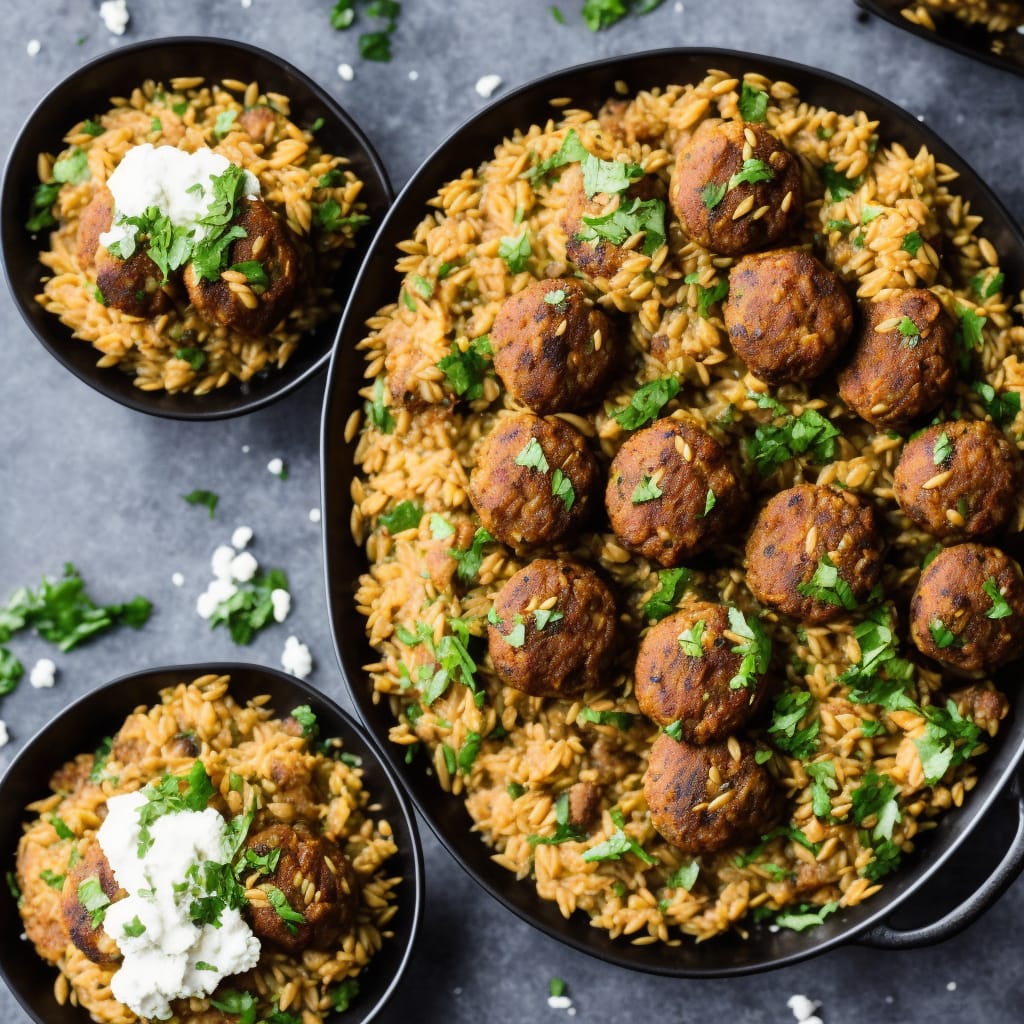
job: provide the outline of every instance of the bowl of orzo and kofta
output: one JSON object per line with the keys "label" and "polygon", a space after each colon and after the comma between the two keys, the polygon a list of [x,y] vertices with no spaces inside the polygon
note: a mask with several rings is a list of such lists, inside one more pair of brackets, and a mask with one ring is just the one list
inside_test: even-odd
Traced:
{"label": "bowl of orzo and kofta", "polygon": [[318,691],[274,670],[237,663],[149,669],[100,687],[72,705],[31,740],[0,781],[0,793],[9,812],[0,827],[8,886],[1,913],[7,935],[25,938],[4,944],[0,969],[24,1008],[39,1022],[167,1020],[194,1024],[269,1019],[280,1024],[371,1020],[396,987],[411,951],[420,915],[422,863],[414,820],[392,772],[352,720]]}
{"label": "bowl of orzo and kofta", "polygon": [[[749,972],[806,957],[855,936],[893,945],[949,933],[981,912],[981,894],[927,930],[894,936],[884,921],[950,859],[1011,782],[1024,747],[1014,667],[1024,653],[1024,583],[1019,566],[1023,238],[997,200],[942,140],[884,99],[846,81],[782,61],[730,52],[678,50],[610,60],[560,73],[519,90],[466,123],[413,177],[382,228],[346,315],[329,377],[322,438],[329,608],[352,698],[434,829],[470,873],[517,914],[576,948],[628,967],[685,977]],[[1018,872],[1023,854],[1019,836],[984,889],[990,898]]]}
{"label": "bowl of orzo and kofta", "polygon": [[183,38],[151,41],[117,50],[77,69],[40,103],[13,146],[5,177],[2,205],[4,262],[14,296],[30,328],[61,362],[94,388],[135,409],[176,418],[216,418],[246,412],[282,396],[325,365],[340,313],[372,234],[392,198],[385,170],[357,125],[324,90],[282,59],[241,42]]}

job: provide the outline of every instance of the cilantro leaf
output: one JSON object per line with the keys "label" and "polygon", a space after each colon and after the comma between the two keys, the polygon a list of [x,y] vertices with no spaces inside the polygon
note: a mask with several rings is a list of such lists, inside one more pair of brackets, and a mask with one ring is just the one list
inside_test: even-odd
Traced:
{"label": "cilantro leaf", "polygon": [[640,481],[634,489],[631,496],[631,503],[635,505],[649,502],[662,496],[663,493],[659,486],[657,481],[654,476],[647,474],[643,474]]}
{"label": "cilantro leaf", "polygon": [[751,688],[756,684],[757,678],[766,672],[770,661],[772,646],[770,639],[754,613],[749,619],[737,608],[731,605],[728,610],[728,618],[731,631],[743,638],[741,642],[732,647],[732,652],[742,656],[741,664],[736,674],[729,683],[731,689]]}
{"label": "cilantro leaf", "polygon": [[722,183],[708,182],[701,191],[701,199],[702,203],[706,209],[711,210],[717,207],[723,200],[728,190],[728,183]]}
{"label": "cilantro leaf", "polygon": [[821,171],[824,184],[832,202],[837,202],[852,195],[862,185],[863,177],[851,178],[840,172],[831,164],[825,164]]}
{"label": "cilantro leaf", "polygon": [[768,103],[768,94],[762,90],[752,86],[745,81],[742,85],[738,106],[740,114],[745,122],[765,122]]}
{"label": "cilantro leaf", "polygon": [[991,606],[986,612],[986,617],[995,620],[1010,617],[1013,613],[1011,607],[999,589],[994,578],[990,576],[983,584],[983,590],[991,601]]}
{"label": "cilantro leaf", "polygon": [[558,150],[553,155],[539,163],[522,176],[529,180],[542,179],[548,177],[554,171],[570,163],[580,162],[590,155],[583,145],[575,129],[570,129]]}
{"label": "cilantro leaf", "polygon": [[526,269],[528,261],[532,253],[531,244],[526,229],[518,236],[501,237],[498,253],[499,257],[504,260],[510,272],[514,274],[520,273]]}
{"label": "cilantro leaf", "polygon": [[635,716],[627,712],[608,710],[599,711],[587,706],[583,706],[578,713],[576,720],[591,724],[612,725],[622,731],[628,731],[633,725]]}
{"label": "cilantro leaf", "polygon": [[221,625],[226,625],[233,642],[239,645],[248,645],[256,633],[273,622],[273,605],[271,594],[275,589],[288,590],[288,582],[285,573],[279,569],[272,569],[267,572],[259,570],[250,581],[237,584],[238,588],[235,594],[218,604],[209,620],[211,629]]}
{"label": "cilantro leaf", "polygon": [[742,184],[753,184],[774,179],[776,173],[768,164],[758,158],[751,158],[743,161],[740,171],[733,174],[728,181],[728,190],[732,190]]}
{"label": "cilantro leaf", "polygon": [[830,816],[831,808],[831,800],[830,793],[838,790],[834,760],[810,763],[803,766],[805,771],[812,781],[812,811],[819,818],[826,819]]}
{"label": "cilantro leaf", "polygon": [[196,489],[181,497],[190,505],[204,505],[208,510],[210,519],[215,518],[215,513],[219,500],[219,496],[214,492],[208,490]]}
{"label": "cilantro leaf", "polygon": [[700,273],[694,272],[684,278],[684,283],[697,284],[698,290],[698,312],[702,319],[709,319],[711,305],[721,301],[729,294],[729,281],[725,278],[716,280],[714,284],[709,288],[699,283]]}
{"label": "cilantro leaf", "polygon": [[628,405],[616,409],[611,415],[625,430],[635,430],[658,417],[665,405],[675,397],[680,388],[679,380],[674,376],[668,376],[644,383],[633,394]]}
{"label": "cilantro leaf", "polygon": [[657,863],[657,859],[645,851],[636,840],[626,834],[624,828],[624,821],[620,813],[613,811],[611,816],[614,823],[617,827],[609,838],[584,852],[581,858],[586,862],[598,862],[612,860],[619,860],[627,853],[632,853],[649,866]]}
{"label": "cilantro leaf", "polygon": [[672,612],[675,606],[687,589],[692,578],[692,571],[684,567],[658,570],[658,588],[646,601],[641,608],[641,613],[650,620],[658,621]]}
{"label": "cilantro leaf", "polygon": [[812,696],[810,692],[805,690],[792,690],[780,694],[774,701],[772,719],[768,729],[770,741],[780,750],[802,760],[809,758],[816,752],[820,721],[817,714],[809,724],[801,728],[800,723],[804,721],[811,710]]}
{"label": "cilantro leaf", "polygon": [[385,434],[392,434],[395,428],[395,421],[389,409],[384,400],[384,376],[379,376],[374,380],[373,398],[365,403],[365,411],[373,426]]}
{"label": "cilantro leaf", "polygon": [[1013,391],[997,392],[993,386],[983,381],[974,381],[971,386],[973,391],[979,395],[986,410],[996,424],[1003,426],[1012,423],[1021,409],[1021,392]]}
{"label": "cilantro leaf", "polygon": [[379,525],[388,530],[391,535],[395,535],[406,530],[418,527],[424,513],[423,506],[411,500],[403,500],[389,513],[384,513],[379,516]]}
{"label": "cilantro leaf", "polygon": [[552,836],[528,835],[527,840],[531,846],[542,845],[559,845],[566,842],[583,842],[587,837],[587,833],[579,826],[569,822],[569,797],[568,790],[563,790],[556,798],[554,803],[556,820],[556,826]]}
{"label": "cilantro leaf", "polygon": [[687,863],[681,864],[678,869],[665,879],[665,888],[681,888],[687,891],[691,891],[699,875],[699,865],[695,859]]}
{"label": "cilantro leaf", "polygon": [[528,442],[515,458],[515,465],[536,470],[542,473],[548,472],[549,465],[539,442],[536,437],[531,436]]}
{"label": "cilantro leaf", "polygon": [[980,302],[999,293],[1003,287],[1005,279],[1005,275],[1001,272],[997,272],[986,281],[983,274],[979,274],[972,278],[971,283],[971,287]]}
{"label": "cilantro leaf", "polygon": [[664,202],[660,199],[641,200],[638,196],[624,201],[614,210],[606,214],[593,216],[583,215],[581,229],[576,236],[579,240],[596,244],[603,240],[621,246],[632,236],[641,233],[645,234],[642,250],[645,255],[651,256],[665,243],[666,237]]}
{"label": "cilantro leaf", "polygon": [[457,562],[456,575],[464,584],[472,584],[477,579],[483,559],[483,549],[484,545],[494,540],[493,536],[485,529],[481,527],[476,530],[469,548],[464,551],[454,547],[449,549],[449,553]]}
{"label": "cilantro leaf", "polygon": [[823,905],[816,911],[812,911],[809,907],[803,906],[796,912],[789,911],[778,914],[775,918],[775,924],[781,927],[796,931],[803,931],[809,928],[822,924],[825,918],[838,909],[838,902],[832,901]]}
{"label": "cilantro leaf", "polygon": [[471,402],[484,396],[483,382],[492,367],[489,357],[493,354],[489,339],[485,334],[462,345],[457,341],[453,343],[450,354],[442,358],[437,364],[444,374],[446,385],[457,395]]}
{"label": "cilantro leaf", "polygon": [[913,257],[917,255],[923,244],[923,238],[918,230],[916,230],[904,235],[902,242],[901,248]]}
{"label": "cilantro leaf", "polygon": [[571,480],[560,468],[556,468],[552,475],[551,491],[553,496],[561,499],[567,511],[572,509],[576,499],[576,495]]}
{"label": "cilantro leaf", "polygon": [[815,571],[810,580],[797,586],[798,593],[818,601],[848,610],[855,610],[859,605],[850,586],[841,576],[838,569],[827,554],[821,556]]}
{"label": "cilantro leaf", "polygon": [[97,929],[103,922],[107,908],[110,904],[110,900],[103,890],[98,877],[93,876],[85,879],[79,884],[77,891],[78,898],[83,907],[90,915],[90,922],[93,929]]}
{"label": "cilantro leaf", "polygon": [[678,635],[677,640],[684,654],[692,658],[703,658],[704,652],[702,641],[706,626],[705,620],[699,620]]}
{"label": "cilantro leaf", "polygon": [[[836,451],[836,439],[842,434],[829,420],[813,409],[805,409],[798,418],[786,413],[782,424],[764,424],[756,428],[753,437],[747,439],[745,447],[748,455],[753,461],[761,476],[766,477],[791,458],[807,455],[813,462],[824,463],[833,459]],[[749,395],[760,403],[764,396]]]}
{"label": "cilantro leaf", "polygon": [[24,673],[24,667],[20,660],[4,647],[0,646],[0,697],[9,694],[16,688]]}
{"label": "cilantro leaf", "polygon": [[850,815],[857,824],[861,824],[866,820],[874,816],[877,821],[872,830],[872,838],[891,840],[893,829],[901,816],[897,800],[898,786],[887,776],[869,770],[862,778],[860,785],[851,794],[851,804]]}
{"label": "cilantro leaf", "polygon": [[312,204],[312,223],[319,230],[325,233],[340,233],[345,226],[356,229],[368,223],[370,219],[368,215],[358,213],[342,216],[342,207],[338,201],[332,197],[323,201]]}

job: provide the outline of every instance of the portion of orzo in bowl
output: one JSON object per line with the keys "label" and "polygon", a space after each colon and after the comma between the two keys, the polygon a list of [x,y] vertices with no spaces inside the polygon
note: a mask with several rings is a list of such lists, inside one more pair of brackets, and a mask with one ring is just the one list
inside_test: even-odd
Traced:
{"label": "portion of orzo in bowl", "polygon": [[39,179],[27,227],[48,243],[38,258],[51,272],[36,300],[99,352],[99,367],[119,367],[141,390],[201,393],[283,367],[305,335],[341,308],[331,283],[366,216],[359,181],[344,154],[326,153],[316,139],[318,124],[300,125],[291,120],[289,96],[261,91],[258,82],[180,77],[162,84],[148,79],[126,97],[113,97],[110,108],[76,124],[63,139],[67,146],[58,156],[39,155]]}
{"label": "portion of orzo in bowl", "polygon": [[243,1019],[310,1022],[330,1018],[357,997],[360,974],[389,938],[399,880],[388,874],[388,861],[397,851],[392,829],[364,784],[360,764],[339,739],[319,734],[316,715],[307,704],[276,715],[264,695],[236,704],[226,675],[208,675],[161,690],[159,704],[134,710],[94,754],[80,754],[53,775],[50,795],[35,801],[18,848],[14,879],[26,935],[41,956],[60,970],[54,989],[58,1002],[81,1006],[94,1020],[124,1024],[140,1019],[169,1019],[182,1022]]}
{"label": "portion of orzo in bowl", "polygon": [[365,406],[345,431],[356,443],[352,528],[370,563],[355,597],[376,657],[366,668],[375,696],[395,713],[389,736],[464,804],[493,858],[563,912],[637,944],[747,932],[760,921],[802,930],[873,895],[943,811],[960,804],[978,779],[974,762],[1009,710],[990,675],[1024,651],[1024,580],[997,544],[1020,529],[1021,328],[995,251],[946,168],[924,148],[910,153],[863,113],[818,108],[785,82],[712,71],[701,81],[611,98],[599,112],[557,103],[559,113],[498,143],[492,157],[442,185],[398,257],[402,292],[367,323]]}

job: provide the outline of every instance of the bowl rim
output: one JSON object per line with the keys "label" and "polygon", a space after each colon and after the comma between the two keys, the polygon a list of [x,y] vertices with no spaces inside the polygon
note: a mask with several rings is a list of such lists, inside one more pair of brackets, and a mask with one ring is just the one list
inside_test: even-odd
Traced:
{"label": "bowl rim", "polygon": [[[372,181],[364,176],[362,196],[381,206],[378,224],[394,200],[394,189],[384,163],[366,133],[340,103],[324,87],[291,62],[263,48],[241,40],[210,36],[162,36],[127,44],[91,58],[55,83],[34,106],[15,138],[5,160],[0,191],[0,205],[13,223],[0,234],[0,248],[5,278],[16,307],[32,334],[63,367],[96,391],[130,409],[159,417],[187,421],[217,420],[247,414],[281,399],[327,367],[332,349],[330,324],[334,316],[326,321],[324,349],[303,369],[289,371],[289,364],[270,373],[281,381],[253,395],[246,394],[248,384],[235,380],[202,396],[179,392],[172,395],[162,389],[148,393],[134,386],[131,376],[115,367],[97,368],[94,362],[79,366],[66,355],[67,345],[84,345],[54,314],[50,314],[51,331],[42,331],[34,315],[37,305],[31,295],[26,295],[10,268],[8,235],[27,234],[22,217],[14,217],[17,201],[12,195],[15,172],[27,159],[27,139],[37,119],[63,94],[79,84],[86,86],[97,68],[137,61],[148,53],[176,48],[186,51],[224,51],[238,59],[253,58],[271,64],[283,77],[297,81],[353,141],[355,149],[341,155],[351,156],[355,150],[372,172]],[[378,225],[367,224],[342,266],[361,267]],[[117,388],[107,373],[121,374],[126,380]],[[49,272],[36,260],[37,280]],[[351,285],[342,305],[342,315],[352,291]],[[55,144],[63,140],[64,130],[54,135]],[[147,75],[144,67],[136,77],[140,83]]]}
{"label": "bowl rim", "polygon": [[[761,953],[753,959],[692,968],[675,963],[643,961],[636,948],[619,938],[597,949],[596,930],[559,918],[532,888],[492,864],[492,850],[474,833],[463,802],[445,793],[421,770],[401,772],[400,749],[387,741],[387,723],[373,720],[391,712],[374,704],[365,685],[357,685],[369,646],[352,596],[353,558],[366,559],[349,534],[349,473],[355,442],[344,442],[343,428],[350,413],[361,405],[356,393],[360,354],[353,346],[365,333],[364,321],[385,303],[369,300],[385,293],[380,282],[393,280],[395,243],[409,234],[426,210],[425,203],[445,181],[493,154],[515,106],[530,106],[535,118],[553,96],[581,97],[590,107],[597,80],[628,80],[631,92],[651,85],[649,66],[722,67],[721,61],[790,81],[813,99],[815,90],[844,93],[849,104],[887,117],[885,137],[897,142],[904,133],[925,144],[959,171],[961,187],[1002,221],[1002,266],[1024,282],[1024,235],[1001,200],[960,155],[928,126],[876,91],[828,71],[776,57],[721,47],[671,47],[616,55],[542,75],[510,91],[463,121],[425,159],[406,183],[378,230],[341,321],[325,387],[320,441],[321,505],[324,510],[324,570],[331,635],[349,697],[372,738],[399,773],[415,805],[440,842],[462,868],[493,897],[527,923],[573,949],[617,966],[652,974],[692,978],[724,977],[757,973],[799,962],[856,939],[884,920],[940,871],[1007,788],[1024,756],[1024,725],[1018,715],[1018,738],[1011,740],[1007,726],[998,773],[987,765],[971,798],[951,826],[947,815],[940,823],[942,840],[891,878],[884,891],[873,899],[834,915],[811,932],[793,933],[781,953]],[[462,831],[454,836],[442,825],[441,816],[457,817],[461,808]],[[578,91],[572,85],[578,76],[587,81]],[[520,119],[515,126],[525,131],[528,122]],[[358,619],[358,634],[351,634],[353,620]],[[613,94],[608,89],[594,106]]]}
{"label": "bowl rim", "polygon": [[[4,795],[25,762],[37,754],[36,748],[46,740],[51,731],[109,695],[135,688],[153,689],[147,707],[159,700],[159,692],[171,683],[158,681],[158,677],[186,682],[207,674],[249,677],[256,692],[261,679],[271,679],[276,687],[296,690],[298,695],[326,708],[342,727],[342,739],[347,740],[351,734],[372,757],[375,767],[387,784],[409,839],[409,848],[401,851],[408,859],[411,873],[401,879],[409,884],[402,898],[409,903],[409,928],[397,966],[376,1001],[359,1020],[360,1024],[368,1024],[377,1017],[396,991],[412,958],[423,915],[425,899],[425,876],[422,840],[408,794],[393,767],[383,756],[361,721],[341,707],[327,694],[308,682],[271,667],[255,663],[230,661],[211,661],[153,666],[126,673],[92,688],[65,706],[30,736],[0,776],[0,798]],[[18,980],[8,971],[6,951],[0,954],[0,976],[25,1012],[39,1024],[48,1024],[22,993]],[[81,750],[69,754],[53,753],[54,770]],[[9,808],[9,813],[20,821],[26,818],[25,808]],[[323,1024],[333,1024],[339,1019],[332,1011]],[[83,1024],[91,1020],[85,1008],[80,1008]],[[40,793],[45,788],[46,779],[39,781]],[[132,713],[125,698],[126,715]],[[140,706],[137,700],[131,707]]]}

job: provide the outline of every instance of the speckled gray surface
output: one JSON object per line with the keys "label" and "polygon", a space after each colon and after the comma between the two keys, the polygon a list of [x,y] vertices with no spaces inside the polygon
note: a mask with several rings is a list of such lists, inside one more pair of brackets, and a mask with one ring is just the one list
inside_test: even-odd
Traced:
{"label": "speckled gray surface", "polygon": [[[67,655],[55,655],[60,674],[53,690],[35,690],[26,682],[0,705],[12,742],[0,752],[2,768],[38,727],[79,693],[131,669],[192,659],[248,659],[276,665],[289,631],[310,645],[317,663],[312,681],[344,704],[326,619],[319,531],[308,512],[318,506],[318,429],[322,376],[281,403],[250,417],[213,424],[184,424],[141,417],[102,398],[61,369],[23,326],[4,285],[0,300],[4,368],[0,386],[0,598],[73,560],[102,602],[145,592],[156,608],[144,632],[119,631]],[[867,84],[926,120],[973,164],[1018,219],[1024,219],[1024,185],[1020,123],[1021,81],[860,16],[850,0],[689,0],[591,35],[578,18],[579,0],[562,2],[568,25],[555,23],[544,0],[406,0],[390,65],[360,62],[354,33],[335,33],[327,25],[331,0],[255,0],[246,8],[237,0],[129,1],[133,22],[123,39],[112,38],[97,17],[98,0],[5,0],[0,153],[37,100],[70,68],[123,42],[178,33],[220,34],[273,49],[328,87],[372,137],[398,188],[450,130],[485,103],[473,89],[481,74],[500,74],[505,88],[582,60],[669,45],[729,46],[815,64]],[[852,947],[765,976],[718,982],[683,982],[631,974],[570,951],[510,915],[468,879],[423,826],[429,893],[418,953],[384,1019],[458,1022],[559,1020],[566,1012],[546,1006],[548,979],[566,979],[578,1021],[715,1019],[744,1024],[793,1021],[786,999],[801,992],[820,1002],[825,1023],[957,1021],[1019,1021],[1024,992],[1018,937],[1024,906],[1024,882],[1018,881],[980,923],[940,947],[897,954]],[[263,564],[288,570],[295,603],[291,618],[241,651],[195,616],[194,602],[209,578],[209,555],[241,523],[255,530],[254,552]],[[204,486],[222,495],[215,521],[182,503],[180,494]],[[19,637],[11,646],[27,666],[53,650],[35,637]],[[18,1024],[28,1020],[5,990],[0,993],[0,1019]],[[281,482],[265,468],[272,457],[284,458],[290,475]],[[341,61],[355,69],[352,82],[338,76]],[[43,43],[35,58],[25,52],[30,38]],[[186,579],[179,589],[170,580],[177,571]]]}

